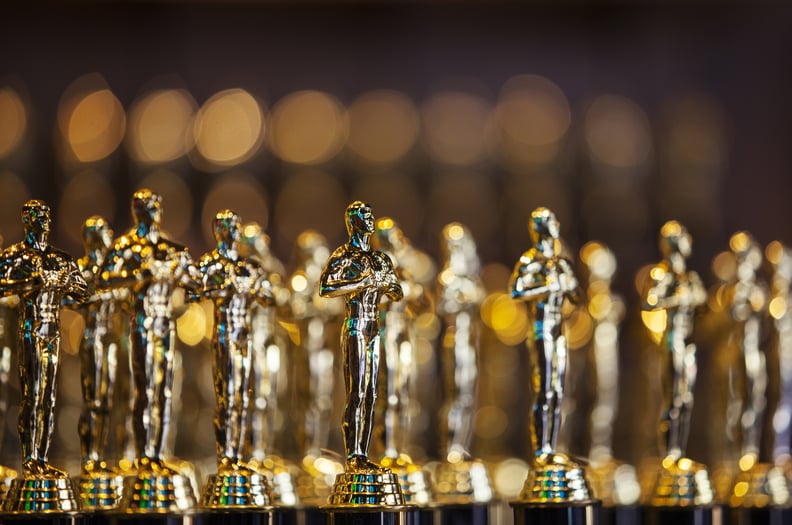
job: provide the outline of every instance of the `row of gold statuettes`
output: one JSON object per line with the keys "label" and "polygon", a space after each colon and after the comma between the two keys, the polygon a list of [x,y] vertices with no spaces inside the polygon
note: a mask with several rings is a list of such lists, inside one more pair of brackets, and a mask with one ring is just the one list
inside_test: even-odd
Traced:
{"label": "row of gold statuettes", "polygon": [[[185,512],[199,506],[213,510],[260,509],[287,501],[283,464],[266,454],[271,432],[251,420],[253,398],[266,395],[255,372],[257,354],[273,340],[273,310],[282,294],[254,240],[244,238],[240,218],[228,209],[217,214],[213,223],[217,247],[195,262],[184,248],[160,232],[161,198],[149,190],[139,190],[132,197],[133,228],[115,240],[105,220],[93,216],[84,226],[87,254],[77,261],[48,243],[49,207],[41,201],[28,201],[22,211],[25,239],[3,251],[0,261],[0,292],[20,297],[19,353],[22,394],[19,431],[23,455],[23,475],[12,481],[2,508],[9,513],[62,513],[80,509],[117,510],[129,514]],[[292,290],[292,312],[302,331],[310,386],[306,456],[317,460],[304,465],[302,504],[341,513],[375,509],[398,512],[412,505],[484,506],[493,496],[485,466],[469,454],[477,372],[478,331],[475,326],[484,290],[478,278],[478,260],[470,231],[456,222],[444,228],[445,262],[439,273],[435,307],[447,330],[441,339],[448,376],[446,411],[442,419],[445,457],[431,479],[405,452],[406,414],[400,399],[409,398],[414,361],[401,355],[412,341],[412,306],[426,302],[426,284],[411,277],[410,267],[419,257],[391,218],[375,221],[370,206],[356,200],[344,212],[349,240],[330,254],[316,237],[297,241],[305,248],[298,272],[303,282]],[[509,286],[513,298],[527,302],[536,328],[530,335],[534,396],[532,435],[536,453],[514,512],[517,522],[528,520],[536,508],[584,509],[589,516],[599,497],[616,505],[613,471],[618,467],[604,441],[590,468],[598,492],[592,492],[583,466],[557,450],[567,356],[562,313],[563,302],[585,300],[571,262],[560,254],[559,223],[550,209],[537,208],[528,223],[534,245],[517,262]],[[646,502],[658,508],[712,509],[713,495],[705,467],[685,457],[695,374],[695,347],[690,341],[695,309],[706,301],[706,292],[698,276],[685,267],[692,241],[683,226],[672,220],[661,228],[662,261],[652,268],[643,295],[645,311],[663,315],[662,340],[671,357],[663,430],[666,454]],[[181,287],[191,300],[212,300],[214,307],[213,374],[217,401],[214,419],[218,464],[197,497],[187,468],[166,461],[163,448],[170,417],[174,362],[173,291]],[[47,457],[53,429],[59,341],[59,309],[63,305],[79,309],[87,322],[81,349],[84,408],[79,427],[83,463],[77,491],[66,473],[49,464]],[[731,301],[743,324],[747,382],[752,386],[745,410],[760,419],[762,372],[753,318],[758,245],[745,233],[731,239],[738,266]],[[320,453],[327,440],[327,400],[332,391],[332,374],[311,357],[336,345],[318,326],[342,316],[341,347],[347,396],[342,426],[346,458],[331,486],[325,479],[330,461]],[[136,461],[124,472],[104,460],[116,371],[111,369],[123,338],[128,338],[133,398],[129,415]],[[735,502],[750,505],[787,504],[790,486],[782,472],[758,460],[758,438],[746,428],[743,469],[735,485]],[[384,457],[376,462],[369,457],[382,352],[385,376]],[[605,247],[600,250],[602,279],[608,281],[616,263]],[[603,344],[596,352],[598,361],[616,359],[616,346]],[[598,403],[615,403],[615,391],[602,386]],[[113,324],[119,312],[129,313],[120,327]],[[616,322],[605,314],[598,322]]]}

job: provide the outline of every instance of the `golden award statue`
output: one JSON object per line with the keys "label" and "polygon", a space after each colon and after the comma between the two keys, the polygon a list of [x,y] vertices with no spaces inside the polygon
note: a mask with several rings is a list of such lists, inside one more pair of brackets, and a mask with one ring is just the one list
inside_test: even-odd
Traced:
{"label": "golden award statue", "polygon": [[269,483],[264,475],[244,463],[241,456],[250,422],[253,360],[251,314],[254,303],[269,305],[274,301],[267,276],[258,263],[240,256],[240,221],[238,216],[229,209],[218,213],[213,222],[213,230],[217,245],[215,249],[201,258],[198,267],[202,277],[202,291],[192,295],[193,299],[209,298],[214,304],[214,326],[212,343],[213,371],[216,399],[214,422],[218,461],[217,474],[208,477],[201,499],[201,506],[218,511],[247,510],[251,511],[268,506],[271,500]]}
{"label": "golden award statue", "polygon": [[386,253],[394,263],[394,269],[404,292],[403,300],[384,305],[381,317],[385,323],[381,331],[385,362],[385,380],[380,389],[384,396],[384,455],[380,464],[390,469],[399,477],[406,504],[425,506],[431,503],[433,498],[430,478],[420,465],[415,464],[408,452],[410,409],[415,402],[415,385],[417,366],[415,359],[415,339],[413,331],[414,318],[417,314],[431,309],[431,300],[426,290],[416,282],[395,256],[395,248],[398,244],[408,242],[392,218],[380,218],[375,223],[375,234],[373,238],[373,247]]}
{"label": "golden award statue", "polygon": [[602,502],[600,513],[603,525],[637,523],[639,518],[640,510],[637,504],[640,497],[640,487],[634,466],[618,461],[614,456],[613,445],[613,429],[619,405],[619,329],[626,310],[624,299],[610,287],[617,268],[616,256],[607,246],[593,240],[580,248],[580,259],[587,275],[586,296],[586,309],[593,325],[590,341],[591,352],[593,356],[596,397],[589,416],[591,437],[587,474],[594,496]]}
{"label": "golden award statue", "polygon": [[706,291],[697,273],[687,269],[686,261],[692,250],[692,239],[683,225],[676,221],[668,221],[661,227],[659,243],[660,250],[664,258],[650,270],[642,295],[643,309],[663,316],[665,329],[662,339],[668,369],[663,375],[664,406],[660,432],[665,455],[659,468],[652,490],[644,499],[644,522],[648,525],[667,523],[679,519],[697,519],[696,523],[711,523],[714,497],[706,467],[685,456],[693,402],[693,393],[696,376],[695,344],[689,340],[692,333],[695,310],[706,301]]}
{"label": "golden award statue", "polygon": [[[729,505],[730,522],[734,525],[748,525],[761,522],[784,522],[783,513],[790,519],[790,483],[782,468],[774,464],[776,454],[768,447],[762,446],[766,425],[769,376],[766,355],[768,318],[769,286],[757,275],[763,264],[762,249],[748,232],[736,232],[730,239],[729,246],[736,262],[735,278],[724,289],[724,299],[733,322],[732,343],[742,351],[737,374],[743,387],[739,396],[741,408],[740,419],[742,442],[737,475],[731,491]],[[779,428],[783,428],[786,417],[781,416],[774,421]],[[789,442],[783,443],[783,436],[780,445],[789,447]]]}
{"label": "golden award statue", "polygon": [[537,208],[531,214],[529,229],[534,246],[522,255],[510,279],[511,297],[528,302],[533,323],[533,334],[528,337],[527,345],[532,364],[534,405],[533,410],[532,442],[535,453],[526,481],[518,501],[512,503],[516,525],[532,524],[543,516],[553,516],[553,524],[596,524],[598,519],[599,502],[594,500],[582,466],[555,449],[561,422],[561,410],[567,361],[567,347],[562,328],[562,306],[566,298],[577,303],[583,297],[570,261],[561,256],[560,226],[553,212],[545,208]]}
{"label": "golden award statue", "polygon": [[167,463],[163,453],[164,442],[170,422],[174,371],[174,350],[175,328],[172,299],[173,292],[180,288],[195,292],[200,290],[200,275],[185,247],[166,238],[160,231],[161,211],[161,197],[146,188],[133,193],[132,204],[133,228],[114,242],[100,270],[97,286],[101,290],[127,289],[131,295],[130,346],[130,360],[133,376],[133,431],[136,457],[134,474],[125,478],[120,505],[121,511],[128,514],[157,514],[188,511],[196,505],[195,497],[188,477]]}
{"label": "golden award statue", "polygon": [[480,263],[474,238],[466,226],[455,222],[446,225],[441,232],[440,239],[443,265],[437,277],[436,310],[442,325],[438,358],[441,364],[443,388],[443,402],[440,418],[440,451],[443,457],[434,470],[435,501],[440,505],[440,520],[444,523],[463,522],[473,524],[486,524],[489,519],[489,504],[494,496],[486,466],[483,462],[472,457],[470,450],[477,399],[480,362],[479,350],[481,326],[479,308],[485,297],[485,290],[479,276]]}
{"label": "golden award statue", "polygon": [[88,285],[73,258],[49,244],[50,220],[50,207],[42,201],[31,200],[24,205],[22,213],[24,240],[5,249],[0,256],[0,296],[18,295],[19,299],[19,376],[22,394],[18,427],[23,456],[22,476],[13,480],[3,505],[3,511],[7,513],[66,513],[78,510],[79,506],[72,481],[65,472],[48,463],[48,453],[54,429],[60,341],[60,309],[63,299],[68,296],[80,301],[89,299]]}
{"label": "golden award statue", "polygon": [[85,221],[82,231],[86,254],[76,262],[91,290],[91,298],[84,304],[70,304],[81,312],[86,323],[80,349],[83,406],[78,428],[80,438],[82,462],[79,482],[80,496],[83,508],[94,510],[108,510],[116,508],[119,501],[123,478],[122,474],[109,464],[105,455],[110,431],[116,380],[118,348],[121,342],[121,329],[119,321],[121,301],[125,300],[125,291],[120,289],[98,294],[95,288],[97,274],[113,241],[113,232],[105,219],[99,216],[93,216]]}
{"label": "golden award statue", "polygon": [[342,426],[345,450],[345,472],[338,475],[326,507],[329,525],[345,523],[382,523],[386,515],[404,515],[407,509],[398,477],[389,469],[383,467],[369,459],[368,450],[373,428],[380,358],[380,337],[379,314],[380,301],[385,297],[393,301],[402,300],[403,292],[388,255],[370,248],[370,238],[374,231],[374,219],[370,206],[356,200],[346,208],[345,219],[349,240],[334,251],[327,262],[321,277],[320,295],[328,297],[344,296],[346,303],[346,313],[341,338],[341,346],[347,397]]}
{"label": "golden award statue", "polygon": [[306,525],[325,525],[325,515],[319,508],[327,502],[336,475],[343,471],[343,466],[329,450],[332,416],[337,385],[336,374],[338,333],[344,311],[344,300],[340,297],[330,299],[319,297],[321,273],[330,254],[325,237],[316,231],[308,230],[299,234],[296,240],[293,259],[294,270],[289,279],[289,309],[298,337],[292,348],[291,380],[293,389],[292,408],[298,451],[302,454],[301,467],[297,477],[297,490]]}

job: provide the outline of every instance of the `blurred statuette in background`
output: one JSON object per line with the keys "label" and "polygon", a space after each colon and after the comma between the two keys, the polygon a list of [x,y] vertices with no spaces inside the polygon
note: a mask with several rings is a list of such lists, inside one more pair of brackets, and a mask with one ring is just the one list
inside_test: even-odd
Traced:
{"label": "blurred statuette in background", "polygon": [[[730,239],[729,248],[736,262],[736,272],[733,280],[724,287],[724,301],[733,321],[732,328],[732,344],[739,349],[741,358],[735,375],[739,377],[740,425],[742,443],[737,475],[734,481],[729,501],[731,522],[735,525],[746,525],[757,522],[762,514],[765,522],[782,521],[781,508],[790,506],[790,484],[783,470],[770,461],[772,452],[764,447],[769,383],[767,336],[767,315],[770,292],[767,285],[758,275],[763,263],[763,254],[760,246],[748,232],[736,232]],[[785,519],[792,518],[792,510]]]}
{"label": "blurred statuette in background", "polygon": [[477,405],[480,364],[481,319],[479,310],[486,294],[480,275],[480,262],[475,241],[470,230],[460,223],[455,222],[445,225],[439,237],[443,263],[437,277],[436,309],[442,328],[439,340],[438,358],[442,375],[443,395],[439,433],[441,460],[434,468],[435,501],[441,506],[441,512],[449,516],[443,520],[465,520],[471,523],[488,523],[488,505],[494,494],[485,464],[471,456],[470,450],[473,431],[473,420]]}
{"label": "blurred statuette in background", "polygon": [[[611,289],[611,283],[617,268],[617,261],[614,253],[602,243],[592,241],[585,244],[580,250],[580,258],[588,277],[586,290],[587,310],[594,324],[591,345],[594,361],[596,399],[590,415],[591,442],[587,474],[595,497],[603,502],[603,521],[608,521],[607,514],[638,514],[636,504],[640,496],[640,488],[634,466],[618,462],[613,455],[613,429],[619,405],[619,327],[625,315],[625,300]],[[612,519],[620,522],[626,519],[614,515]]]}
{"label": "blurred statuette in background", "polygon": [[390,469],[399,477],[406,504],[425,506],[433,500],[431,481],[427,472],[419,465],[414,462],[408,451],[409,444],[410,408],[416,404],[415,387],[416,374],[414,320],[417,314],[431,309],[431,300],[427,291],[415,281],[396,255],[398,249],[409,242],[393,219],[387,217],[376,220],[372,248],[385,252],[394,263],[394,269],[405,296],[401,301],[385,303],[380,315],[383,322],[382,334],[385,363],[385,381],[380,383],[380,392],[384,392],[384,453],[381,464]]}
{"label": "blurred statuette in background", "polygon": [[67,304],[78,309],[85,319],[85,327],[80,347],[81,375],[83,406],[78,429],[81,447],[81,472],[79,483],[81,501],[84,508],[95,510],[108,510],[117,507],[120,498],[123,475],[107,461],[106,452],[110,430],[118,360],[117,356],[122,337],[119,319],[122,303],[127,297],[125,289],[97,292],[95,285],[98,273],[112,244],[113,232],[106,220],[99,216],[92,216],[83,223],[82,235],[86,254],[77,261],[91,292],[91,298],[84,304]]}
{"label": "blurred statuette in background", "polygon": [[659,247],[664,259],[651,268],[642,293],[643,311],[661,317],[663,322],[651,325],[664,327],[660,338],[664,361],[669,364],[662,376],[664,398],[663,413],[659,431],[665,456],[659,466],[651,492],[645,495],[644,521],[649,525],[676,519],[711,519],[714,496],[706,466],[687,458],[685,454],[690,426],[696,371],[695,343],[690,342],[696,308],[706,303],[706,291],[697,273],[687,269],[686,261],[692,250],[692,237],[681,223],[672,220],[665,223],[660,230]]}

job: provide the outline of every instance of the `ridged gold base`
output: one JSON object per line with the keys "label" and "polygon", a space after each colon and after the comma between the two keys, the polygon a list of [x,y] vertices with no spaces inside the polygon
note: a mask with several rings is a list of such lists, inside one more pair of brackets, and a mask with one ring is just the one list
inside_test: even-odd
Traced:
{"label": "ridged gold base", "polygon": [[602,501],[604,506],[631,506],[637,504],[641,494],[641,487],[638,480],[636,470],[633,466],[615,461],[612,457],[602,460],[592,461],[586,469],[586,476],[589,482],[594,497]]}
{"label": "ridged gold base", "polygon": [[297,467],[286,460],[274,455],[268,455],[262,460],[251,460],[248,465],[266,477],[270,484],[272,500],[272,504],[278,506],[297,506],[300,502],[296,487],[297,485],[294,474],[298,469]]}
{"label": "ridged gold base", "polygon": [[409,456],[405,454],[401,454],[398,458],[393,458],[386,456],[382,458],[381,463],[382,466],[391,470],[398,478],[404,497],[405,503],[409,505],[427,505],[433,501],[433,493],[431,480],[428,474],[420,466],[415,464]]}
{"label": "ridged gold base", "polygon": [[136,514],[153,514],[188,511],[196,506],[196,502],[191,483],[187,477],[172,469],[161,464],[153,465],[148,463],[144,465],[139,465],[136,473],[125,478],[119,507],[122,512]]}
{"label": "ridged gold base", "polygon": [[78,485],[81,505],[85,510],[111,510],[117,508],[120,501],[124,476],[118,472],[103,465],[98,465],[100,466],[84,468],[78,481]]}
{"label": "ridged gold base", "polygon": [[664,459],[656,475],[652,490],[647,499],[646,504],[653,507],[673,507],[704,506],[711,505],[714,499],[714,495],[707,470],[704,465],[687,458],[676,458],[669,456]]}
{"label": "ridged gold base", "polygon": [[492,500],[494,494],[487,469],[482,461],[465,459],[455,462],[442,462],[434,470],[434,489],[436,503],[448,505],[479,503],[486,503]]}
{"label": "ridged gold base", "polygon": [[3,513],[65,513],[79,511],[79,506],[74,485],[70,477],[25,474],[20,478],[15,479],[11,482],[9,490],[3,503]]}
{"label": "ridged gold base", "polygon": [[240,467],[222,469],[216,474],[209,476],[201,497],[201,507],[220,510],[251,509],[266,507],[271,504],[272,499],[270,486],[266,476],[257,471],[239,466]]}
{"label": "ridged gold base", "polygon": [[526,503],[566,503],[592,501],[592,492],[586,479],[583,467],[565,455],[557,453],[543,453],[535,456],[519,498],[519,502]]}
{"label": "ridged gold base", "polygon": [[398,477],[388,469],[370,470],[350,471],[337,475],[329,500],[329,507],[405,507],[405,502]]}

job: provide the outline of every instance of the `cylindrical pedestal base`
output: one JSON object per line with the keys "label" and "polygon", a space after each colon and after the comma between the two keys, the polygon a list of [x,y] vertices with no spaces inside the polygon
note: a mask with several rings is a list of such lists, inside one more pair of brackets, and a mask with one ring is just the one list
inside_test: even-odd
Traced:
{"label": "cylindrical pedestal base", "polygon": [[566,503],[527,503],[518,501],[511,503],[514,513],[514,525],[599,525],[599,512],[601,504],[597,501]]}
{"label": "cylindrical pedestal base", "polygon": [[108,521],[98,522],[102,525],[108,524],[111,525],[204,525],[207,514],[191,513],[177,513],[146,514],[137,514],[131,513],[127,514],[117,513],[103,515],[100,519]]}
{"label": "cylindrical pedestal base", "polygon": [[9,491],[3,503],[3,511],[9,513],[49,513],[64,514],[78,510],[78,503],[75,488],[71,478],[65,477],[39,476],[26,475],[13,480],[10,485]]}
{"label": "cylindrical pedestal base", "polygon": [[665,525],[669,524],[678,525],[724,525],[722,517],[722,512],[720,507],[665,507],[645,506],[641,508],[642,520],[643,525]]}
{"label": "cylindrical pedestal base", "polygon": [[404,506],[406,507],[382,508],[362,508],[358,509],[352,508],[326,507],[322,509],[326,514],[326,525],[418,525],[419,514],[417,508]]}
{"label": "cylindrical pedestal base", "polygon": [[730,507],[725,510],[724,525],[781,525],[792,524],[792,507],[764,507],[760,508],[744,507]]}
{"label": "cylindrical pedestal base", "polygon": [[[434,512],[434,525],[488,525],[489,521],[489,506],[485,503],[479,503],[477,504],[443,505],[436,508]],[[425,525],[423,520],[420,525]]]}
{"label": "cylindrical pedestal base", "polygon": [[143,516],[148,514],[161,515],[167,512],[182,513],[195,507],[197,505],[189,478],[168,468],[157,471],[147,468],[138,470],[136,474],[125,478],[119,507],[122,511]]}
{"label": "cylindrical pedestal base", "polygon": [[600,509],[600,525],[641,525],[641,511],[640,507],[635,505],[631,506],[607,506],[603,505]]}

